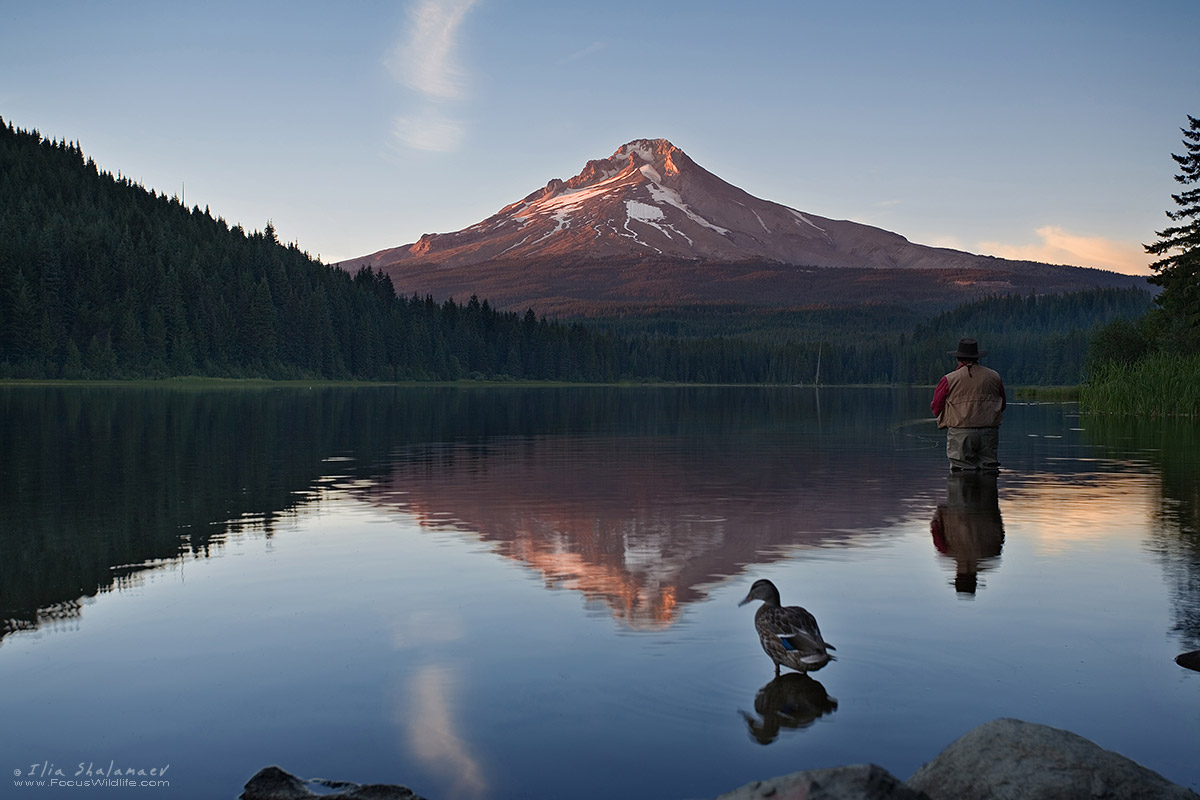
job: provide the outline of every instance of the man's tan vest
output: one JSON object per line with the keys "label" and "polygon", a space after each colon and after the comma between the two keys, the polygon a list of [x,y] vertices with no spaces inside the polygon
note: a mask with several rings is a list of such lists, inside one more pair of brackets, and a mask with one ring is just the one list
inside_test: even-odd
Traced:
{"label": "man's tan vest", "polygon": [[969,368],[961,367],[945,376],[950,387],[943,410],[937,418],[939,428],[953,427],[962,428],[996,427],[1001,424],[1004,402],[1003,383],[999,373],[975,363]]}

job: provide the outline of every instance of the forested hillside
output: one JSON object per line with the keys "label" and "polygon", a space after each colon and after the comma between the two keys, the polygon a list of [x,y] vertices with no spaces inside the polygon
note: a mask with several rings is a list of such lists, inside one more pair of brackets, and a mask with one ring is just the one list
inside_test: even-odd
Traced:
{"label": "forested hillside", "polygon": [[589,355],[571,350],[591,343],[592,337],[556,324],[492,311],[485,302],[434,304],[430,299],[397,299],[388,278],[367,269],[354,275],[320,263],[294,246],[279,243],[271,226],[249,234],[219,218],[99,169],[75,144],[54,142],[0,123],[0,377],[131,378],[181,375],[389,380],[459,378],[477,361],[491,372],[534,378],[579,378]]}
{"label": "forested hillside", "polygon": [[255,233],[101,169],[74,143],[52,141],[0,122],[0,378],[153,378],[183,375],[317,379],[420,380],[483,378],[583,381],[652,380],[722,383],[930,383],[949,368],[945,353],[963,335],[975,335],[993,354],[988,361],[1012,383],[1074,383],[1079,380],[1090,331],[1113,319],[1138,316],[1149,306],[1149,293],[1138,290],[1097,290],[1062,296],[1002,297],[976,302],[921,324],[901,309],[818,309],[752,319],[731,308],[713,313],[665,311],[663,318],[584,324],[496,310],[486,300],[397,297],[389,278],[366,267],[353,275],[278,241],[271,225]]}
{"label": "forested hillside", "polygon": [[593,330],[659,339],[699,342],[727,339],[739,340],[762,358],[781,348],[787,355],[777,361],[788,366],[787,383],[935,383],[953,364],[946,355],[963,335],[978,338],[990,353],[988,361],[1015,383],[1071,385],[1079,381],[1093,332],[1112,320],[1137,318],[1153,305],[1149,291],[1138,289],[1097,289],[1065,294],[991,297],[967,303],[929,318],[901,306],[867,306],[765,311],[739,306],[663,310],[630,318],[606,317],[586,322]]}

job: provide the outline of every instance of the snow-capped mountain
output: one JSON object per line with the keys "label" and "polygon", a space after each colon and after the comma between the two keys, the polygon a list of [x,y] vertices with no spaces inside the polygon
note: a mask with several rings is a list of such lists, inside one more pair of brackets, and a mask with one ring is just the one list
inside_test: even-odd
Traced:
{"label": "snow-capped mountain", "polygon": [[[828,280],[814,281],[813,268],[850,268],[862,285],[889,283],[883,273],[898,270],[942,273],[935,281],[949,286],[949,295],[1129,284],[1125,277],[1098,271],[1015,262],[915,244],[895,233],[859,223],[829,219],[755,197],[704,169],[666,139],[639,139],[627,143],[606,159],[589,161],[579,174],[565,181],[557,179],[473,226],[456,232],[424,235],[416,242],[341,264],[350,269],[368,264],[388,274],[402,293],[486,297],[502,307],[537,305],[543,309],[583,302],[683,304],[725,302],[779,305],[802,305]],[[870,279],[858,275],[858,270],[883,271]],[[1037,288],[1012,277],[1037,278]],[[833,282],[844,284],[849,275],[834,276]]]}

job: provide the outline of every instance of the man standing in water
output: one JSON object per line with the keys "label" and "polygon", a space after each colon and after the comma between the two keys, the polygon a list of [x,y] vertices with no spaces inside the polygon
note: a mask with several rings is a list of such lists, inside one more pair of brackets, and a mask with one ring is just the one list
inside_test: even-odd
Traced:
{"label": "man standing in water", "polygon": [[998,430],[1006,404],[1004,383],[998,373],[977,363],[988,351],[979,351],[977,341],[971,337],[959,340],[957,350],[948,354],[957,358],[958,368],[942,377],[936,388],[931,405],[939,427],[947,430],[947,455],[953,471],[966,470],[998,471],[1001,465],[997,459]]}

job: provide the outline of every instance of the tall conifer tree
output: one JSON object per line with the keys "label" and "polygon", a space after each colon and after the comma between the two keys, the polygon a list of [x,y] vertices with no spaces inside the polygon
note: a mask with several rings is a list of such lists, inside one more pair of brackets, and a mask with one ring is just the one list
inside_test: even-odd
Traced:
{"label": "tall conifer tree", "polygon": [[[1165,212],[1170,220],[1179,223],[1156,233],[1159,241],[1145,246],[1146,252],[1162,257],[1150,265],[1157,274],[1149,278],[1150,282],[1163,288],[1157,300],[1178,333],[1189,337],[1195,345],[1200,338],[1200,186],[1171,196],[1178,210]],[[1172,158],[1181,166],[1181,172],[1174,177],[1180,184],[1191,185],[1200,182],[1200,119],[1188,115],[1189,126],[1182,129],[1185,155],[1172,154]]]}

